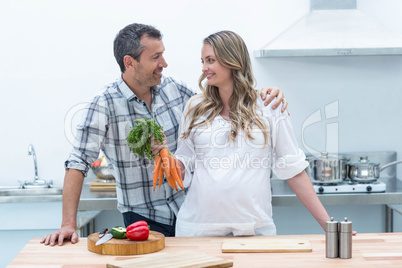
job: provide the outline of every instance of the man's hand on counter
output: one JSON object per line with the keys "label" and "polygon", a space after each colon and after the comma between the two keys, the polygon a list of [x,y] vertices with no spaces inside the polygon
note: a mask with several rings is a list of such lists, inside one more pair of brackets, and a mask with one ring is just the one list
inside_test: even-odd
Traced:
{"label": "man's hand on counter", "polygon": [[84,177],[82,171],[74,169],[66,169],[63,188],[63,214],[61,227],[59,230],[45,236],[40,242],[46,245],[54,246],[57,240],[59,246],[63,245],[64,239],[70,240],[72,244],[78,243],[78,234],[76,231],[76,223],[77,209],[80,198]]}
{"label": "man's hand on counter", "polygon": [[68,226],[64,226],[59,229],[59,230],[45,236],[43,238],[40,242],[46,245],[54,246],[57,240],[59,246],[63,246],[64,239],[70,240],[72,244],[74,244],[78,242],[78,234],[75,229],[76,228]]}

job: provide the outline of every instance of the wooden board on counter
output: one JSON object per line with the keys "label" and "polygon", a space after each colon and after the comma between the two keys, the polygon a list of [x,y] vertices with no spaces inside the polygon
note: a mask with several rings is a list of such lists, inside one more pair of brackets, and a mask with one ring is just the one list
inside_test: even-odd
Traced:
{"label": "wooden board on counter", "polygon": [[134,241],[127,239],[119,239],[113,238],[106,242],[102,244],[97,246],[96,243],[99,239],[99,233],[94,233],[88,236],[87,242],[88,250],[99,254],[108,255],[137,255],[151,253],[156,252],[162,250],[165,246],[165,236],[161,233],[154,231],[150,231],[148,240],[144,241]]}
{"label": "wooden board on counter", "polygon": [[62,246],[45,246],[40,243],[41,238],[32,238],[7,267],[12,268],[17,268],[39,267],[43,268],[90,267],[104,267],[109,263],[132,259],[137,259],[149,256],[154,256],[160,253],[174,253],[187,250],[198,252],[232,261],[234,267],[297,267],[301,268],[322,267],[328,268],[353,267],[402,267],[402,233],[358,233],[352,240],[352,259],[326,258],[325,247],[325,234],[309,235],[286,235],[249,237],[256,240],[265,239],[302,239],[309,240],[313,251],[307,254],[303,253],[221,253],[222,242],[228,240],[235,240],[239,237],[196,237],[165,237],[165,248],[159,252],[142,255],[127,256],[105,255],[97,254],[87,250],[87,238],[80,238],[76,245],[66,240]]}
{"label": "wooden board on counter", "polygon": [[167,267],[172,268],[197,267],[233,267],[233,261],[222,258],[220,258],[202,253],[186,250],[188,251],[182,251],[171,253],[159,253],[145,256],[141,258],[112,262],[107,264],[107,268],[127,268],[131,267],[142,268],[147,268],[151,267],[158,268],[163,268]]}
{"label": "wooden board on counter", "polygon": [[229,252],[234,253],[248,252],[250,253],[254,252],[256,253],[261,252],[274,253],[272,252],[279,253],[302,252],[311,252],[312,248],[309,240],[299,239],[246,239],[240,238],[236,239],[224,240],[222,244],[222,252],[227,253]]}
{"label": "wooden board on counter", "polygon": [[96,192],[116,192],[116,183],[115,181],[111,182],[103,182],[99,179],[95,179],[91,182],[90,183],[90,190]]}

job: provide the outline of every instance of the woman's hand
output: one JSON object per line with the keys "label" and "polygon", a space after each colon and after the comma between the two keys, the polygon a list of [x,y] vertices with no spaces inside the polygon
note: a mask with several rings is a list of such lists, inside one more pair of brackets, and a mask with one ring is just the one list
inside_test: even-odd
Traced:
{"label": "woman's hand", "polygon": [[[288,103],[285,98],[283,92],[280,91],[279,88],[274,87],[271,87],[267,88],[263,88],[261,91],[260,95],[263,101],[264,100],[265,100],[264,105],[266,106],[273,101],[273,100],[276,96],[276,99],[273,105],[272,104],[272,109],[276,109],[279,105],[281,103],[283,103],[281,110],[281,112],[283,112],[288,109],[287,108]],[[287,115],[290,115],[289,111]]]}

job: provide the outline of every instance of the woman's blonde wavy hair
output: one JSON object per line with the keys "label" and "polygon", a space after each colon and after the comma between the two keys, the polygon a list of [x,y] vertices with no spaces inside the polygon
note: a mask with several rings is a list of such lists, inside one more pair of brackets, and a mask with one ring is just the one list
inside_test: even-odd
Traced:
{"label": "woman's blonde wavy hair", "polygon": [[[251,63],[247,47],[242,38],[234,32],[228,31],[222,31],[209,35],[202,43],[211,45],[215,54],[217,61],[223,66],[232,70],[232,76],[234,80],[234,92],[230,99],[230,111],[229,115],[231,119],[231,131],[228,137],[229,141],[235,141],[240,130],[244,131],[246,139],[254,140],[251,134],[253,125],[258,126],[263,132],[266,146],[268,142],[268,126],[265,125],[256,113],[257,108],[261,110],[256,104],[257,99],[259,95],[254,88],[254,78],[252,71]],[[191,115],[191,118],[188,130],[183,133],[182,138],[188,138],[192,129],[203,125],[212,123],[215,117],[218,116],[223,109],[223,104],[217,87],[208,85],[205,87],[201,84],[206,77],[204,73],[199,77],[199,86],[203,94],[199,94],[194,98],[203,98],[203,100],[193,107],[188,110],[186,117]],[[200,122],[196,122],[204,115],[206,115],[206,119]]]}

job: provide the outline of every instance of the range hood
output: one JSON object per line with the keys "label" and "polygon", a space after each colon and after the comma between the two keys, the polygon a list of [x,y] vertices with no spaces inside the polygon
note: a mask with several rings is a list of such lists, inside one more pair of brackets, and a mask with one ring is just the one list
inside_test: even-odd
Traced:
{"label": "range hood", "polygon": [[356,0],[340,0],[336,1],[322,0],[310,0],[311,11],[306,15],[262,48],[253,52],[255,57],[284,57],[307,56],[347,56],[370,55],[402,55],[402,34],[392,31],[368,16],[356,9]]}

